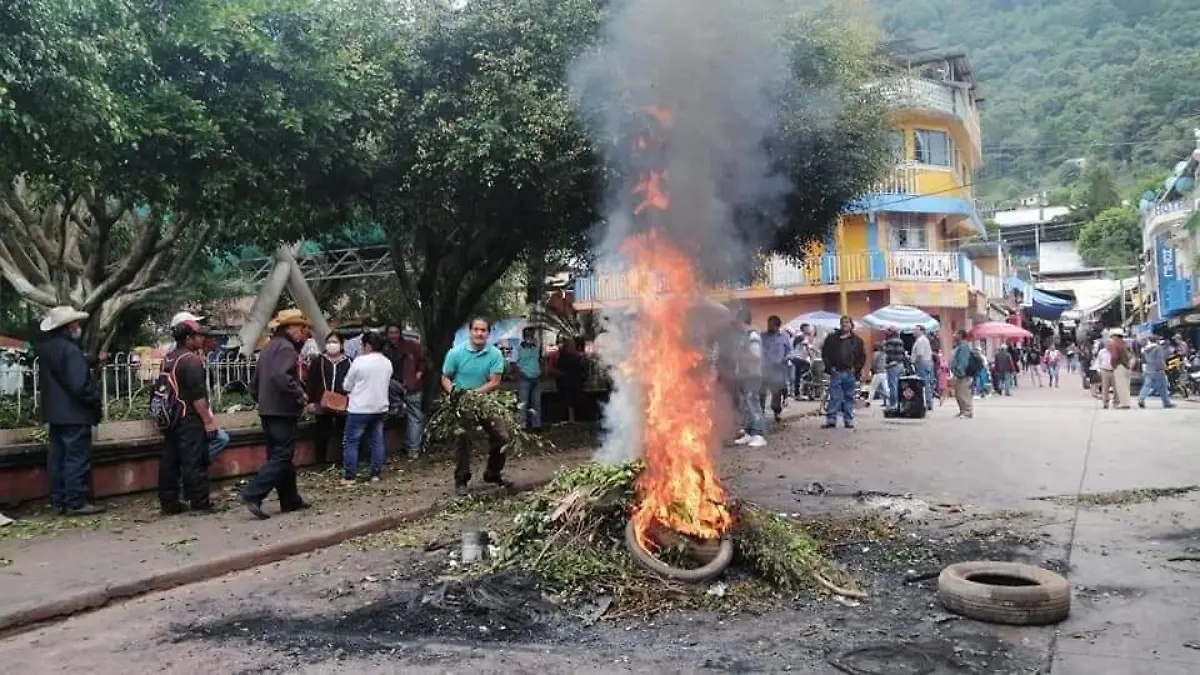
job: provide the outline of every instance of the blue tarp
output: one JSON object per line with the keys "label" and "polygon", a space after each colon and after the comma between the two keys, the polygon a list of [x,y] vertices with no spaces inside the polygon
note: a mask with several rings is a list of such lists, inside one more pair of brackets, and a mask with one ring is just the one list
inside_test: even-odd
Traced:
{"label": "blue tarp", "polygon": [[1047,320],[1058,320],[1063,312],[1069,309],[1074,305],[1074,301],[1034,288],[1031,284],[1014,275],[1005,280],[1005,289],[1010,292],[1015,290],[1022,294],[1027,311],[1030,316]]}

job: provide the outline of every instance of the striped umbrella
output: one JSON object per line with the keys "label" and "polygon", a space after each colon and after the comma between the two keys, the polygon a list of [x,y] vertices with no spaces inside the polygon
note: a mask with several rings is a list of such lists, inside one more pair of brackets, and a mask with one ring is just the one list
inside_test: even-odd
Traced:
{"label": "striped umbrella", "polygon": [[817,329],[821,329],[827,331],[837,331],[840,327],[840,323],[841,315],[833,312],[823,311],[814,311],[797,316],[782,327],[793,333],[797,333],[803,324],[808,324]]}
{"label": "striped umbrella", "polygon": [[939,329],[939,322],[927,313],[916,307],[904,305],[888,305],[865,316],[862,321],[874,329],[883,330],[894,328],[901,331],[912,331],[918,326],[924,326],[927,330],[934,331]]}

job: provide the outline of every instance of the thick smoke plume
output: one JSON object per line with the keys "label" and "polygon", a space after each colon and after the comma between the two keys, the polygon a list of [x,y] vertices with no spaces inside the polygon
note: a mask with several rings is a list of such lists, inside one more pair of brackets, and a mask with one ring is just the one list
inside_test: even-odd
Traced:
{"label": "thick smoke plume", "polygon": [[[599,272],[619,270],[624,265],[620,244],[648,226],[632,213],[638,198],[632,188],[649,165],[665,171],[671,208],[656,217],[653,225],[693,259],[700,277],[710,280],[732,279],[749,272],[752,255],[769,238],[789,185],[773,171],[766,146],[780,123],[775,106],[788,79],[788,62],[779,33],[785,5],[775,0],[629,0],[615,6],[599,48],[576,64],[571,74],[572,91],[592,123],[620,179],[613,184],[604,233],[597,246]],[[613,367],[614,393],[605,412],[606,440],[597,460],[620,461],[636,457],[640,447],[640,402],[636,384]],[[607,365],[619,365],[636,345],[631,343],[630,316],[612,311],[604,320],[612,334],[600,344],[601,357]],[[665,136],[665,144],[653,152],[636,151],[632,141],[652,128]],[[654,111],[665,111],[672,117],[669,128],[656,127]]]}

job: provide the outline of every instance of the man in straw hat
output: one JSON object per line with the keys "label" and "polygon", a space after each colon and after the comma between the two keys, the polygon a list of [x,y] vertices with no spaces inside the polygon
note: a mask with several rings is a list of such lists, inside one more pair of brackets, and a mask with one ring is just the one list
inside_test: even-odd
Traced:
{"label": "man in straw hat", "polygon": [[52,505],[60,514],[89,515],[103,512],[104,508],[91,502],[91,470],[92,428],[101,420],[102,396],[91,374],[87,357],[78,343],[82,334],[81,322],[90,316],[67,305],[50,309],[39,326],[45,337],[35,348],[38,356],[42,419],[49,427],[48,462]]}
{"label": "man in straw hat", "polygon": [[250,385],[250,391],[257,403],[261,422],[268,444],[267,461],[241,492],[241,502],[257,519],[270,518],[262,509],[262,501],[274,490],[277,494],[282,512],[291,512],[309,507],[299,494],[293,461],[298,422],[308,400],[298,372],[300,349],[310,337],[310,320],[299,310],[287,309],[278,313],[271,323],[274,328],[273,336],[261,352]]}

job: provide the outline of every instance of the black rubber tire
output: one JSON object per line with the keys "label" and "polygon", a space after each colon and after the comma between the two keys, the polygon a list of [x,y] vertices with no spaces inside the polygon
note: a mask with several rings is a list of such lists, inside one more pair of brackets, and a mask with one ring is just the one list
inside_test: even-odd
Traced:
{"label": "black rubber tire", "polygon": [[709,563],[694,569],[681,569],[666,564],[649,552],[644,550],[638,540],[633,522],[630,520],[625,527],[625,540],[626,546],[639,564],[651,572],[666,579],[695,584],[703,583],[713,580],[722,573],[732,561],[734,549],[732,540],[727,537],[721,540],[717,554]]}
{"label": "black rubber tire", "polygon": [[[1069,581],[1061,575],[1045,569],[1023,564],[993,561],[971,561],[947,566],[938,577],[938,596],[941,603],[948,610],[965,617],[991,623],[1014,625],[1045,625],[1060,622],[1070,614],[1071,590]],[[994,575],[1024,580],[1028,585],[999,585],[972,581],[971,577]]]}

